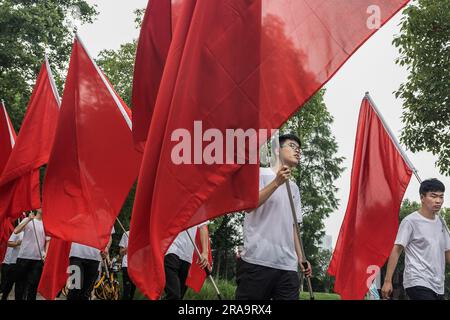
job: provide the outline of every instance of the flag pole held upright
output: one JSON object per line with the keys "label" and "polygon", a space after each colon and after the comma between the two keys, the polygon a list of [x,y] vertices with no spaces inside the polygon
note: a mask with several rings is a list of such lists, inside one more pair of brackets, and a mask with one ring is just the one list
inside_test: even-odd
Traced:
{"label": "flag pole held upright", "polygon": [[[300,246],[301,250],[301,254],[302,264],[305,269],[309,268],[308,267],[307,261],[303,244],[302,239],[300,233],[300,228],[298,223],[296,214],[295,210],[295,206],[293,200],[292,194],[289,182],[289,180],[285,182],[288,195],[290,204],[292,216],[296,227],[296,231],[297,231],[295,235],[298,239]],[[315,300],[310,277],[307,277],[307,281],[308,289],[310,297],[310,300]]]}

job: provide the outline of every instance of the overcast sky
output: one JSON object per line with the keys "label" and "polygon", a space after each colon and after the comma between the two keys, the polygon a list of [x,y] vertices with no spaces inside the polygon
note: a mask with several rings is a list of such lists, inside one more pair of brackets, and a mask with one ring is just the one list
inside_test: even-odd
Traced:
{"label": "overcast sky", "polygon": [[[395,99],[393,93],[407,77],[407,71],[394,64],[399,52],[391,45],[394,35],[399,33],[400,12],[395,17],[364,44],[326,85],[327,92],[325,96],[325,102],[335,121],[332,127],[332,131],[336,138],[339,146],[338,155],[346,158],[344,165],[346,169],[336,184],[340,189],[337,196],[340,200],[340,208],[326,220],[326,233],[331,235],[335,244],[344,215],[349,193],[350,176],[357,122],[360,104],[365,92],[369,91],[379,110],[394,133],[399,137],[402,127],[401,118],[401,101]],[[133,10],[146,7],[147,0],[87,0],[88,3],[96,4],[99,15],[93,24],[79,27],[79,33],[87,48],[95,58],[102,49],[118,49],[120,45],[138,37],[140,31],[135,28]],[[427,153],[421,153],[413,154],[407,150],[407,154],[423,179],[434,177],[441,179],[450,190],[450,177],[441,176],[435,166],[435,157]],[[419,184],[413,176],[404,198],[419,201],[418,192]],[[450,196],[446,197],[444,206],[450,207]]]}

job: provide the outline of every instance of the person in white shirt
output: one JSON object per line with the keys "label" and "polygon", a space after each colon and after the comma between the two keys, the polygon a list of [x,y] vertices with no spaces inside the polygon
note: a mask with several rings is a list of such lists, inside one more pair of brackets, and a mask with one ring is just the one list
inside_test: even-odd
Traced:
{"label": "person in white shirt", "polygon": [[37,209],[36,214],[30,213],[30,215],[26,218],[15,228],[14,233],[19,234],[23,232],[23,238],[18,255],[16,266],[16,275],[15,300],[36,300],[37,290],[42,272],[46,254],[49,245],[50,237],[46,236],[42,220],[42,209]]}
{"label": "person in white shirt", "polygon": [[2,286],[2,300],[7,300],[9,295],[16,280],[16,264],[18,255],[20,250],[20,246],[23,238],[23,233],[17,234],[12,233],[8,241],[7,246],[8,247],[3,261],[1,274]]}
{"label": "person in white shirt", "polygon": [[194,251],[194,247],[187,233],[187,231],[195,243],[197,229],[199,230],[202,247],[200,260],[196,262],[203,268],[212,271],[208,261],[209,254],[208,243],[209,245],[208,225],[207,227],[208,222],[206,222],[195,226],[194,226],[185,231],[180,232],[169,248],[165,255],[164,263],[166,280],[165,289],[165,293],[163,299],[168,300],[180,300],[184,297],[187,287],[185,284],[192,261]]}
{"label": "person in white shirt", "polygon": [[400,225],[393,249],[389,258],[386,275],[382,289],[382,297],[387,300],[391,295],[393,290],[392,279],[400,254],[405,250],[405,264],[403,285],[410,300],[440,300],[444,299],[445,263],[450,264],[450,237],[448,229],[443,220],[439,216],[439,212],[443,204],[445,187],[438,179],[430,179],[422,182],[419,191],[422,205],[418,211],[412,213],[403,219]]}
{"label": "person in white shirt", "polygon": [[127,258],[128,246],[129,231],[128,231],[122,235],[119,245],[120,249],[120,254],[122,258],[122,267],[123,287],[123,291],[122,300],[133,300],[136,288],[135,284],[131,280],[128,274],[128,262]]}
{"label": "person in white shirt", "polygon": [[[290,203],[285,183],[290,178],[292,168],[298,165],[300,157],[300,140],[297,136],[289,134],[278,137],[279,147],[273,142],[272,150],[279,156],[274,168],[260,168],[259,203],[258,208],[246,213],[243,230],[244,242],[243,249],[238,260],[236,279],[237,287],[235,294],[237,300],[267,300],[271,299],[288,300],[299,300],[299,284],[298,265],[308,278],[312,272],[309,262],[302,260],[300,244],[295,236],[297,225],[301,220],[301,212],[300,193],[298,188],[293,182],[289,181],[294,203],[296,207],[297,221],[293,221]],[[303,267],[303,262],[307,263],[307,268]]]}
{"label": "person in white shirt", "polygon": [[[92,291],[99,273],[100,261],[107,256],[113,239],[110,236],[109,242],[103,251],[93,247],[73,242],[71,245],[71,249],[69,255],[69,259],[70,269],[74,272],[79,271],[80,277],[81,277],[80,282],[81,287],[78,288],[73,285],[70,285],[67,297],[67,300],[90,300]],[[111,235],[115,233],[114,227],[112,228]]]}

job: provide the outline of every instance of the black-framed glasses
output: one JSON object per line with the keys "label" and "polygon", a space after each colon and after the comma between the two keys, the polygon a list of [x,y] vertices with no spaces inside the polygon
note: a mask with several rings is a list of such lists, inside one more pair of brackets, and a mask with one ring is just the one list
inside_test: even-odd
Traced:
{"label": "black-framed glasses", "polygon": [[285,144],[281,147],[287,146],[286,145],[290,147],[290,148],[296,152],[300,152],[301,150],[299,146],[293,143],[287,143],[289,144]]}

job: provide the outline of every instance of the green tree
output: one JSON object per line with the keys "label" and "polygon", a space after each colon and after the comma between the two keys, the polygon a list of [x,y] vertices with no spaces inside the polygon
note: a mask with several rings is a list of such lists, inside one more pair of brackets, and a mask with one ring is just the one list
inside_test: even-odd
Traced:
{"label": "green tree", "polygon": [[402,66],[406,66],[409,72],[406,82],[402,84],[395,94],[404,100],[403,111],[403,119],[404,127],[401,137],[402,142],[413,152],[427,151],[438,157],[436,164],[442,174],[450,175],[450,105],[449,101],[450,83],[450,48],[449,44],[450,34],[450,0],[418,0],[404,10],[400,35],[393,40],[393,44],[399,49],[400,55],[396,62]]}
{"label": "green tree", "polygon": [[236,269],[236,254],[235,250],[238,245],[242,244],[242,228],[241,228],[244,217],[244,213],[237,213],[235,214],[231,214],[219,217],[213,220],[209,226],[209,229],[211,237],[211,242],[213,257],[213,263],[214,267],[213,271],[215,275],[223,279],[230,279],[234,278]]}
{"label": "green tree", "polygon": [[47,53],[55,70],[55,78],[61,90],[62,84],[62,72],[66,67],[71,48],[73,30],[69,20],[85,23],[91,23],[96,13],[95,8],[85,1],[79,0],[1,0],[0,5],[0,98],[4,100],[14,126],[18,130],[22,121],[38,71],[44,58],[44,53]]}
{"label": "green tree", "polygon": [[298,112],[282,127],[282,132],[292,132],[298,135],[303,143],[299,168],[293,174],[301,193],[303,214],[302,233],[306,256],[311,263],[314,269],[320,269],[319,255],[319,247],[321,240],[325,234],[324,227],[324,221],[334,211],[338,208],[338,200],[336,196],[338,189],[333,182],[340,176],[343,171],[342,163],[344,158],[336,156],[338,145],[330,130],[333,118],[326,108],[323,98],[325,90],[321,90]]}
{"label": "green tree", "polygon": [[135,39],[133,42],[121,45],[117,51],[113,50],[105,50],[101,51],[96,61],[100,67],[105,73],[117,92],[129,107],[131,107],[131,100],[133,79],[134,65],[137,43]]}

